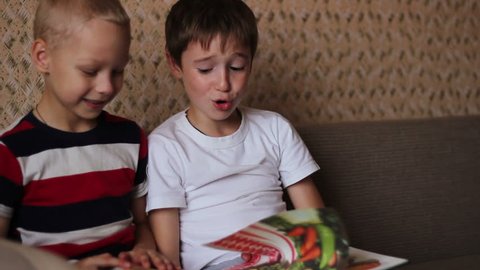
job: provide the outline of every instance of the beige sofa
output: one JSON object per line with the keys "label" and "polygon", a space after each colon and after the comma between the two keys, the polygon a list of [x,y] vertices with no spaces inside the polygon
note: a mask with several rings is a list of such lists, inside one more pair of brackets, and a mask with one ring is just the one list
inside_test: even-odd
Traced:
{"label": "beige sofa", "polygon": [[310,125],[297,128],[310,150],[322,169],[313,176],[328,206],[336,208],[344,220],[352,246],[380,253],[406,258],[411,262],[399,268],[404,270],[425,269],[480,269],[480,116],[466,116],[411,120],[397,120]]}
{"label": "beige sofa", "polygon": [[52,254],[40,250],[3,239],[0,239],[0,269],[9,270],[74,270],[78,269],[63,259]]}

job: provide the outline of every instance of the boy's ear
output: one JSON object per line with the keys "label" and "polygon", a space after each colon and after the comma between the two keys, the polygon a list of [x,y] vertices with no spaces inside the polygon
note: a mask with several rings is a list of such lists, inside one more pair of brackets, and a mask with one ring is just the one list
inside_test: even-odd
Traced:
{"label": "boy's ear", "polygon": [[49,67],[49,61],[47,49],[47,44],[45,40],[41,39],[37,39],[33,42],[32,46],[31,53],[32,62],[40,73],[48,73]]}
{"label": "boy's ear", "polygon": [[171,55],[168,50],[165,50],[166,53],[165,54],[168,64],[170,71],[175,78],[180,79],[182,78],[182,72],[181,67],[177,64],[175,60]]}

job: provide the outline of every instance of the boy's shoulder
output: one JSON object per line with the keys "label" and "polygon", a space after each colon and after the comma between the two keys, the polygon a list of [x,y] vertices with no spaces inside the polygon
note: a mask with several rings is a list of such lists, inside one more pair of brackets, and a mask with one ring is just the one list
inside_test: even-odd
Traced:
{"label": "boy's shoulder", "polygon": [[[280,113],[273,111],[248,107],[238,107],[242,115],[243,121],[248,123],[247,126],[252,124],[258,127],[269,129],[280,126],[290,126],[290,122],[283,116]],[[159,136],[169,138],[176,138],[175,134],[180,130],[187,130],[188,122],[185,115],[185,110],[177,113],[171,116],[166,120],[159,125],[151,132],[149,136]]]}
{"label": "boy's shoulder", "polygon": [[185,114],[185,110],[183,110],[171,116],[164,121],[155,128],[153,130],[150,134],[155,134],[159,135],[164,134],[162,135],[168,134],[172,132],[186,119]]}
{"label": "boy's shoulder", "polygon": [[260,116],[272,118],[283,117],[280,113],[274,111],[262,109],[255,108],[251,107],[247,107],[243,106],[244,107],[239,107],[239,108],[243,115],[245,115],[257,117],[262,117]]}
{"label": "boy's shoulder", "polygon": [[240,109],[243,117],[244,117],[249,120],[247,121],[261,122],[273,124],[275,125],[279,123],[289,123],[289,120],[288,120],[281,114],[277,112],[263,109],[260,109],[248,107],[241,107]]}
{"label": "boy's shoulder", "polygon": [[[72,133],[62,132],[52,128],[46,128],[40,121],[36,119],[32,112],[30,112],[24,116],[19,118],[3,130],[0,130],[0,141],[5,143],[6,141],[15,142],[19,140],[34,139],[39,136],[49,136],[53,134],[58,138],[58,136],[63,136],[67,138],[78,138],[87,133],[77,134],[79,133]],[[143,129],[134,121],[130,119],[103,111],[99,118],[99,127],[94,130],[101,130],[93,132],[98,132],[116,134],[120,137],[130,137],[137,138],[139,135],[144,133]]]}
{"label": "boy's shoulder", "polygon": [[146,134],[144,129],[135,121],[122,116],[112,114],[103,110],[99,124],[95,132],[101,137],[105,140],[115,141],[120,142],[137,142],[141,141],[146,140]]}
{"label": "boy's shoulder", "polygon": [[19,118],[18,118],[4,129],[0,131],[0,140],[2,140],[8,137],[14,136],[21,133],[21,132],[33,129],[36,126],[32,123],[31,119],[32,115],[33,114],[29,113]]}

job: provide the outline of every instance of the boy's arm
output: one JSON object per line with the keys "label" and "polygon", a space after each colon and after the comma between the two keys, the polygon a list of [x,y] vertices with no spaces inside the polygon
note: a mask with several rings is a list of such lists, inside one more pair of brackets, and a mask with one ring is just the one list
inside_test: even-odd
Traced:
{"label": "boy's arm", "polygon": [[136,228],[136,242],[132,251],[126,253],[120,254],[120,259],[125,260],[129,260],[146,268],[152,267],[152,263],[157,269],[180,269],[179,263],[168,259],[166,255],[158,253],[157,249],[146,213],[146,196],[133,199],[132,206],[132,212],[134,221]]}
{"label": "boy's arm", "polygon": [[309,176],[294,184],[287,187],[287,191],[290,198],[293,204],[296,209],[303,208],[323,208],[324,204],[320,194],[312,178]]}
{"label": "boy's arm", "polygon": [[156,248],[155,242],[152,235],[147,216],[145,211],[146,207],[146,195],[138,198],[133,199],[132,208],[133,219],[136,227],[136,242],[135,247],[138,247],[147,249],[151,249],[155,250]]}
{"label": "boy's arm", "polygon": [[149,213],[150,222],[156,243],[161,253],[165,254],[175,265],[180,265],[180,239],[179,216],[179,212],[178,208],[167,208],[163,209],[159,209],[153,210]]}

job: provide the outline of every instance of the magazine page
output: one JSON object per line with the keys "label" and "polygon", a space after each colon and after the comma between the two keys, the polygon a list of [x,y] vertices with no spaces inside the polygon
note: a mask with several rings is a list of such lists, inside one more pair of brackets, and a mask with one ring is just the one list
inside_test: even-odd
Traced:
{"label": "magazine page", "polygon": [[390,256],[385,255],[364,250],[352,247],[349,247],[349,261],[347,269],[350,270],[383,270],[390,269],[397,266],[407,263],[408,261],[407,259]]}
{"label": "magazine page", "polygon": [[220,240],[207,244],[212,247],[242,252],[245,263],[229,270],[244,269],[320,269],[331,270],[344,269],[348,261],[348,243],[343,225],[334,209],[327,208],[317,209],[312,208],[285,211],[278,214],[262,220]]}
{"label": "magazine page", "polygon": [[339,216],[335,210],[330,208],[312,209],[297,209],[282,212],[250,225],[241,230],[226,237],[208,244],[211,247],[241,252],[245,262],[228,270],[236,270],[246,269],[255,270],[277,270],[281,269],[298,270],[302,269],[329,270],[379,270],[388,269],[407,262],[407,260],[363,250],[349,246],[345,230]]}

